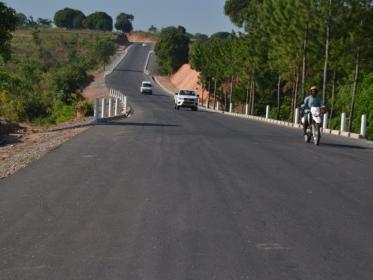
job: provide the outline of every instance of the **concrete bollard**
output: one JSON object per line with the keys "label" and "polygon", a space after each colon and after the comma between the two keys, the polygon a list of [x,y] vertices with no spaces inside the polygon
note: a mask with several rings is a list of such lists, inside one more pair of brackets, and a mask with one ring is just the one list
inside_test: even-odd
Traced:
{"label": "concrete bollard", "polygon": [[117,98],[115,98],[115,103],[114,116],[117,116],[118,114],[119,103],[119,99]]}
{"label": "concrete bollard", "polygon": [[346,131],[346,114],[344,111],[341,115],[341,126],[340,130],[342,131]]}
{"label": "concrete bollard", "polygon": [[361,117],[361,124],[360,135],[365,138],[366,138],[366,132],[367,118],[365,114],[364,113]]}
{"label": "concrete bollard", "polygon": [[299,108],[296,108],[295,111],[294,120],[294,124],[298,125],[299,123]]}
{"label": "concrete bollard", "polygon": [[248,115],[249,105],[250,104],[246,104],[245,107],[245,115]]}
{"label": "concrete bollard", "polygon": [[230,102],[229,108],[229,112],[232,113],[233,108],[233,104],[231,103]]}
{"label": "concrete bollard", "polygon": [[99,117],[99,98],[95,98],[94,109],[94,120],[97,121]]}
{"label": "concrete bollard", "polygon": [[101,103],[101,118],[105,118],[105,98],[102,98]]}
{"label": "concrete bollard", "polygon": [[325,113],[323,116],[323,129],[327,129],[328,127],[328,113]]}
{"label": "concrete bollard", "polygon": [[265,118],[268,120],[269,119],[270,107],[268,104],[266,107],[266,114]]}
{"label": "concrete bollard", "polygon": [[216,110],[219,111],[219,102],[215,103],[218,104],[215,106],[217,106]]}

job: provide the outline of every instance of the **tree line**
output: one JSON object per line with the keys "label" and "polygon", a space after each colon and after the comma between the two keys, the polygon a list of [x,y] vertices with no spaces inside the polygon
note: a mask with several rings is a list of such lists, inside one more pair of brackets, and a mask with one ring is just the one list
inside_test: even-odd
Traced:
{"label": "tree line", "polygon": [[[87,16],[81,11],[76,9],[68,8],[63,9],[59,10],[55,13],[53,21],[48,19],[40,18],[34,20],[33,16],[28,17],[22,13],[16,13],[17,21],[17,27],[19,28],[40,26],[45,27],[51,27],[53,22],[57,27],[69,29],[86,29],[106,31],[113,31],[113,20],[111,16],[104,12],[98,11],[91,14]],[[122,12],[117,16],[116,21],[114,26],[116,30],[121,31],[127,33],[131,32],[133,28],[132,22],[135,20],[133,15]]]}
{"label": "tree line", "polygon": [[211,37],[203,40],[194,40],[190,47],[189,60],[193,68],[199,71],[201,82],[212,94],[213,103],[220,101],[227,110],[232,102],[238,110],[244,110],[242,105],[248,104],[250,114],[263,114],[266,105],[272,105],[271,116],[278,119],[293,120],[295,109],[301,104],[311,85],[318,85],[320,94],[328,107],[331,127],[338,127],[341,111],[349,114],[349,131],[358,131],[360,124],[360,114],[368,114],[368,136],[373,138],[373,73],[372,69],[373,55],[373,2],[369,0],[350,0],[346,1],[336,0],[226,0],[224,12],[236,26],[241,27],[243,32]]}

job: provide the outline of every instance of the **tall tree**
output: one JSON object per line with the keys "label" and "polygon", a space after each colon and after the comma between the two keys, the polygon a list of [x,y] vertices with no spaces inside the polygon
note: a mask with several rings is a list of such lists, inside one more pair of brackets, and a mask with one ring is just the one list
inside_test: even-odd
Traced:
{"label": "tall tree", "polygon": [[332,11],[333,0],[328,0],[328,5],[327,12],[325,20],[326,33],[325,38],[325,57],[324,66],[323,77],[322,98],[325,103],[326,101],[327,82],[328,76],[328,66],[329,60],[330,40],[330,31],[331,27]]}
{"label": "tall tree", "polygon": [[157,26],[156,28],[154,25],[151,25],[148,30],[149,32],[154,34],[158,32]]}
{"label": "tall tree", "polygon": [[12,35],[11,32],[15,30],[18,22],[18,18],[17,18],[15,10],[6,6],[3,2],[0,2],[0,54],[3,58],[4,60],[8,60],[10,57],[11,49],[10,40],[12,39]]}
{"label": "tall tree", "polygon": [[51,27],[52,25],[52,21],[48,19],[43,18],[39,18],[37,19],[37,23],[39,26],[46,27]]}
{"label": "tall tree", "polygon": [[134,19],[134,16],[130,14],[122,13],[120,13],[117,17],[116,19],[115,28],[125,33],[129,33],[132,32],[133,28],[132,23]]}
{"label": "tall tree", "polygon": [[79,10],[77,10],[69,8],[65,8],[56,12],[54,18],[54,22],[57,27],[72,29],[76,29],[83,28],[83,22],[85,18],[85,15]]}
{"label": "tall tree", "polygon": [[349,33],[349,45],[351,46],[352,56],[355,66],[353,77],[353,84],[351,92],[350,112],[349,119],[349,131],[353,131],[353,123],[355,115],[355,107],[356,97],[358,90],[358,83],[360,79],[360,75],[363,61],[368,60],[373,54],[373,17],[373,8],[371,0],[351,0],[347,2],[351,5],[351,19],[350,23],[353,27]]}
{"label": "tall tree", "polygon": [[95,12],[87,16],[83,22],[84,27],[89,28],[87,29],[106,31],[112,31],[113,29],[113,20],[111,16],[104,12]]}
{"label": "tall tree", "polygon": [[185,31],[185,28],[180,26],[176,28],[176,27],[171,26],[162,29],[160,33],[159,39],[155,47],[155,52],[157,56],[158,63],[160,67],[161,72],[165,74],[165,73],[170,74],[177,70],[179,67],[188,62],[189,46],[190,40]]}
{"label": "tall tree", "polygon": [[20,27],[25,27],[27,25],[28,21],[27,16],[25,14],[21,13],[17,13],[16,15],[17,19],[17,25],[18,29]]}

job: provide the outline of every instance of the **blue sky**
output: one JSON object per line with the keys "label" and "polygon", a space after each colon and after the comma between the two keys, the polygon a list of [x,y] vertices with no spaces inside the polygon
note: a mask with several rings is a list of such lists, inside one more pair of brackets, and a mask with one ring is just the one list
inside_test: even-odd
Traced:
{"label": "blue sky", "polygon": [[218,31],[231,31],[235,28],[224,14],[224,6],[225,0],[102,0],[20,0],[1,0],[9,6],[29,16],[31,15],[35,18],[41,17],[53,19],[54,13],[58,10],[67,7],[79,9],[83,11],[86,15],[95,11],[105,11],[115,18],[121,11],[135,15],[134,28],[137,30],[147,30],[151,24],[159,28],[171,25],[183,25],[191,33],[199,33],[211,34]]}

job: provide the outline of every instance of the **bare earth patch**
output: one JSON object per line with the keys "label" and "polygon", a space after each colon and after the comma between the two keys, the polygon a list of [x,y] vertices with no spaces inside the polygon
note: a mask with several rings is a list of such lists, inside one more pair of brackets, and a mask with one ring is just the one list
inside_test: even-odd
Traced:
{"label": "bare earth patch", "polygon": [[155,44],[157,41],[157,40],[156,36],[149,35],[145,35],[140,33],[134,32],[130,33],[132,34],[127,34],[128,40],[131,42],[140,42],[151,43]]}

